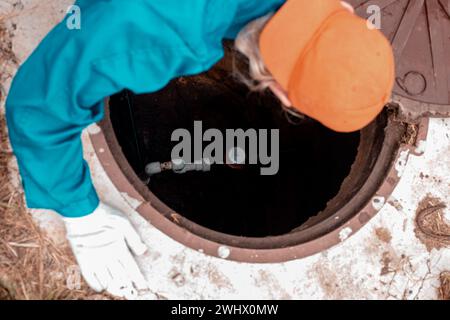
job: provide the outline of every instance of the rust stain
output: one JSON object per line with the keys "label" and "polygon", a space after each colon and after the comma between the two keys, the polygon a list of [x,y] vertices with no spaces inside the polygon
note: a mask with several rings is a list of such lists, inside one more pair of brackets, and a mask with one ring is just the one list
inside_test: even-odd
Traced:
{"label": "rust stain", "polygon": [[169,276],[173,282],[174,282],[177,287],[181,287],[185,285],[186,281],[186,280],[183,274],[178,271],[178,270],[174,268],[170,271]]}
{"label": "rust stain", "polygon": [[[365,281],[356,280],[354,267],[357,262],[353,259],[346,259],[346,262],[342,264],[337,260],[324,257],[316,262],[308,272],[308,277],[312,278],[318,283],[324,294],[324,298],[337,300],[350,299],[357,293],[358,295],[369,296],[374,288],[368,287]],[[374,275],[368,274],[367,277],[370,278]]]}
{"label": "rust stain", "polygon": [[233,289],[233,286],[230,280],[223,274],[215,268],[211,266],[210,266],[208,274],[209,281],[213,284],[222,289],[222,288],[229,289],[229,290]]}
{"label": "rust stain", "polygon": [[278,281],[276,277],[275,277],[270,273],[264,270],[259,270],[258,275],[258,276],[255,280],[257,286],[261,288],[266,288],[272,299],[279,297],[278,299],[285,300],[289,300],[293,298],[289,295],[289,293],[283,288],[282,288]]}
{"label": "rust stain", "polygon": [[172,221],[178,224],[180,224],[180,220],[181,216],[180,215],[176,213],[173,213],[169,216],[171,216]]}
{"label": "rust stain", "polygon": [[391,199],[388,201],[388,205],[389,204],[393,207],[398,211],[402,211],[403,210],[403,206],[401,204],[399,200],[395,199]]}
{"label": "rust stain", "polygon": [[386,243],[390,243],[392,236],[390,232],[387,228],[381,227],[375,229],[375,234],[379,240]]}
{"label": "rust stain", "polygon": [[325,296],[335,299],[343,299],[344,296],[340,287],[339,286],[339,280],[334,272],[324,265],[318,264],[315,268],[315,272],[317,276],[317,279],[321,287],[324,292]]}
{"label": "rust stain", "polygon": [[364,225],[365,224],[370,220],[371,216],[365,211],[364,211],[360,213],[358,217],[360,223]]}
{"label": "rust stain", "polygon": [[[365,253],[370,256],[379,257],[379,262],[381,266],[380,276],[387,276],[392,274],[397,273],[402,260],[404,257],[398,254],[397,253],[391,244],[392,238],[392,234],[388,228],[382,227],[378,227],[374,229],[373,236],[370,240],[366,242],[365,249]],[[380,284],[384,285],[383,280]]]}
{"label": "rust stain", "polygon": [[212,263],[205,264],[203,263],[197,263],[190,266],[190,275],[195,278],[204,277],[202,276],[207,275],[208,279],[211,284],[219,289],[223,289],[229,292],[236,292],[234,285],[231,280]]}

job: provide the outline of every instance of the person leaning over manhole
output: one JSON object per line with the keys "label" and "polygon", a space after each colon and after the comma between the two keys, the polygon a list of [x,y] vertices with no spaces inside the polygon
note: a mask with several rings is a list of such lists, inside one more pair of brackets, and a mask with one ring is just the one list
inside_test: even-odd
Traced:
{"label": "person leaning over manhole", "polygon": [[115,295],[128,297],[140,289],[147,289],[147,284],[128,248],[136,255],[144,254],[146,247],[128,220],[117,210],[100,201],[92,184],[89,169],[83,157],[80,134],[85,127],[102,119],[104,112],[104,98],[127,88],[137,94],[156,92],[177,77],[197,74],[208,70],[223,57],[222,40],[235,38],[236,48],[249,59],[250,79],[244,79],[256,90],[271,90],[285,106],[313,118],[335,131],[348,132],[359,130],[369,124],[381,111],[390,98],[394,80],[394,60],[391,46],[382,33],[354,14],[351,6],[337,0],[234,0],[170,0],[100,1],[80,0],[75,3],[81,10],[81,30],[70,30],[64,20],[49,33],[16,74],[5,106],[10,138],[19,166],[28,207],[52,209],[63,216],[69,242],[86,281],[96,291],[106,290]]}

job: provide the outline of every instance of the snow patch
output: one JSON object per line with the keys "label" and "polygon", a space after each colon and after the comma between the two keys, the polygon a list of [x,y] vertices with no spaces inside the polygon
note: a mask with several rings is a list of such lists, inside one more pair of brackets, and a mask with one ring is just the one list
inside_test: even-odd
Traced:
{"label": "snow patch", "polygon": [[89,134],[93,135],[98,134],[101,132],[101,128],[96,124],[95,123],[87,127],[87,132],[88,130]]}
{"label": "snow patch", "polygon": [[231,251],[227,246],[220,246],[218,249],[218,256],[223,259],[227,259],[230,255]]}
{"label": "snow patch", "polygon": [[398,177],[402,177],[403,174],[408,160],[409,153],[410,151],[408,150],[406,150],[401,152],[399,157],[395,165],[395,168],[397,172]]}
{"label": "snow patch", "polygon": [[385,198],[381,196],[377,196],[372,199],[372,205],[377,211],[381,210],[385,203]]}
{"label": "snow patch", "polygon": [[339,232],[339,238],[341,242],[346,240],[352,233],[353,232],[352,228],[348,227],[347,227],[343,229]]}

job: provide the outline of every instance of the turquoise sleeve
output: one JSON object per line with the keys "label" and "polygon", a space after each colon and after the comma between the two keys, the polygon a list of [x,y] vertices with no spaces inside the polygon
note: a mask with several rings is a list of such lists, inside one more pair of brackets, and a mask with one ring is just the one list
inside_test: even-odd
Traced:
{"label": "turquoise sleeve", "polygon": [[284,3],[287,0],[239,0],[240,4],[231,24],[226,31],[225,38],[230,39],[235,39],[240,30],[248,23],[251,21],[267,14],[276,12]]}
{"label": "turquoise sleeve", "polygon": [[[238,15],[242,1],[206,0],[126,0],[94,1],[80,0],[75,3],[81,8],[81,29],[70,30],[66,25],[66,18],[48,34],[19,70],[13,81],[6,104],[6,116],[11,143],[18,162],[28,207],[52,209],[67,217],[77,217],[89,214],[97,207],[99,200],[91,181],[89,169],[83,157],[80,134],[85,127],[102,119],[103,115],[103,99],[124,89],[129,89],[137,94],[158,91],[175,77],[200,73],[212,67],[223,55],[221,41],[233,26],[233,21]],[[247,7],[245,16],[239,18],[239,24],[261,12],[259,1],[249,1],[257,8],[253,15]],[[281,1],[266,1],[276,3]],[[220,14],[215,11],[220,8]]]}

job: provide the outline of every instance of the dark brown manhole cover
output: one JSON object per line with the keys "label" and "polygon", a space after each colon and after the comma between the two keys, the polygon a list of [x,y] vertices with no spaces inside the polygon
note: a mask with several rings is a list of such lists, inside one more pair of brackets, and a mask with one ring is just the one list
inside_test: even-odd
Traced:
{"label": "dark brown manhole cover", "polygon": [[397,68],[397,77],[394,92],[394,101],[402,104],[404,109],[415,115],[431,114],[448,116],[450,112],[450,0],[349,0],[359,15],[372,21],[376,19],[377,9],[381,13],[379,21],[382,32],[389,38],[393,45]]}

